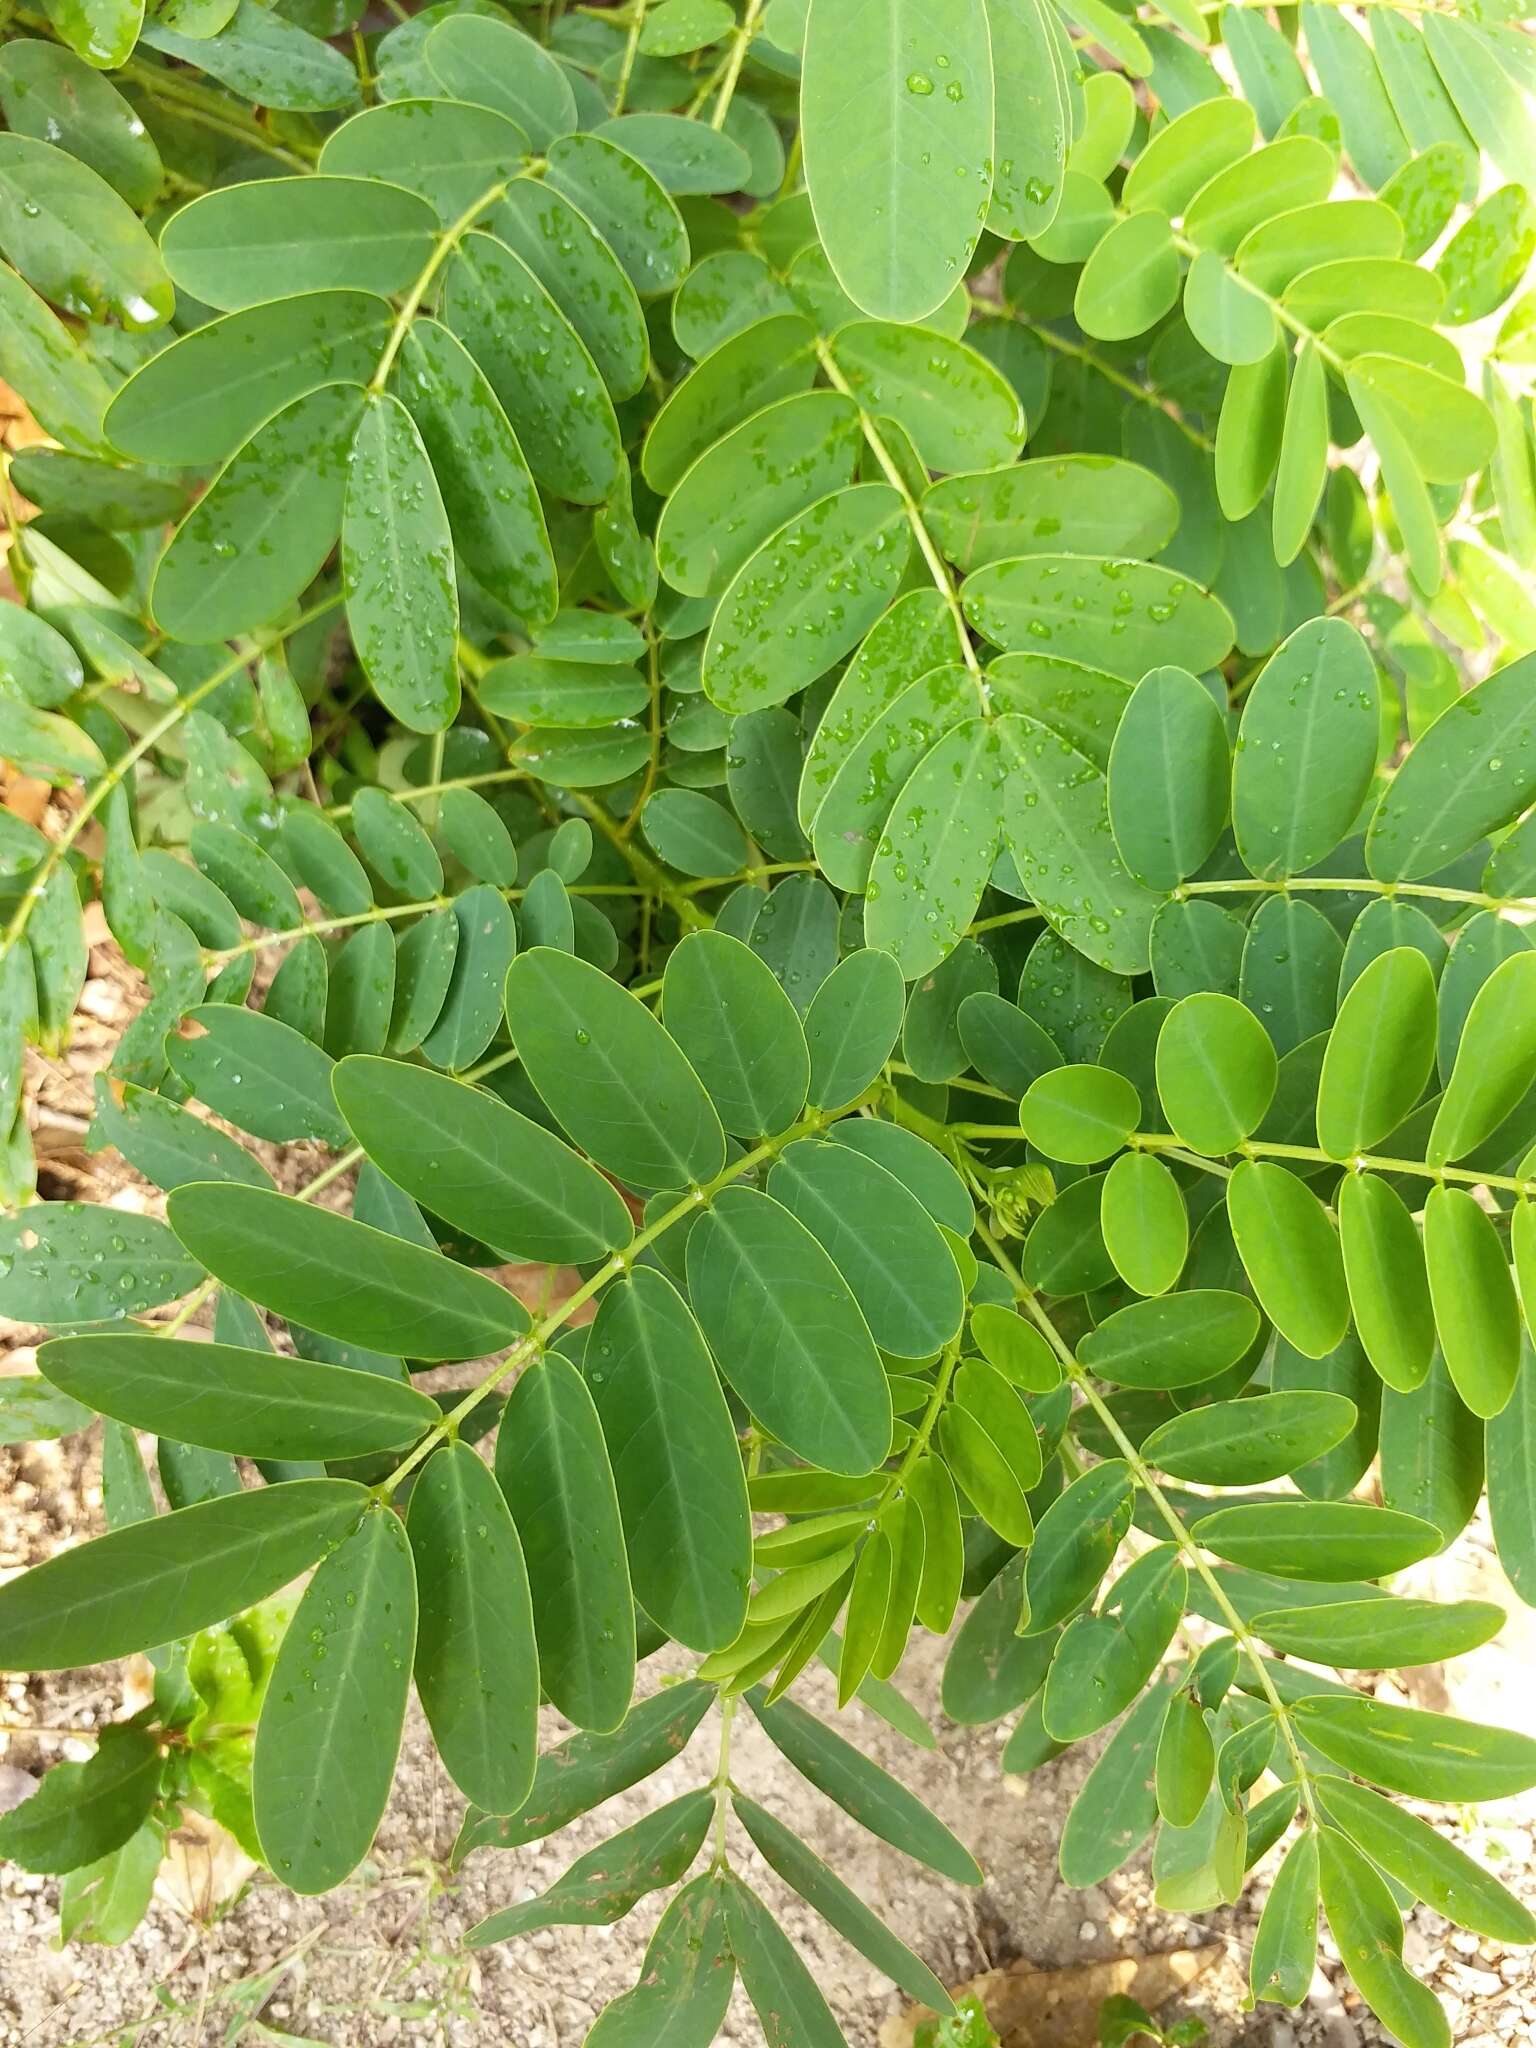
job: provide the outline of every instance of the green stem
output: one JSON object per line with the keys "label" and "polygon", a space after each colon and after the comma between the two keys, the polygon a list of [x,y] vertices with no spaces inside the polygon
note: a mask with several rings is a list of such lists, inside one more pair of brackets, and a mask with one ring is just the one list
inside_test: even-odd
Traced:
{"label": "green stem", "polygon": [[[1506,1175],[1366,1152],[1353,1153],[1342,1159],[1317,1147],[1248,1139],[1233,1150],[1245,1158],[1287,1160],[1333,1166],[1349,1172],[1367,1171],[1410,1175],[1440,1184],[1450,1182],[1468,1186],[1482,1186],[1524,1197],[1536,1196],[1536,1176]],[[1162,1154],[1180,1163],[1225,1175],[1232,1169],[1218,1160],[1203,1157],[1187,1149],[1177,1137],[1151,1132],[1132,1132],[1125,1141],[1129,1149]],[[1019,1126],[963,1121],[946,1126],[951,1134],[966,1139],[1018,1139],[1023,1135]]]}
{"label": "green stem", "polygon": [[1260,1646],[1228,1596],[1218,1576],[1161,1489],[1152,1472],[1073,1353],[1035,1293],[984,1224],[978,1223],[977,1233],[1013,1287],[1023,1307],[1052,1348],[1068,1380],[1095,1415],[1130,1470],[1134,1482],[1158,1512],[1186,1564],[1200,1578],[1229,1631],[1246,1654],[1290,1754],[1299,1791],[1309,1813],[1313,1810],[1309,1774],[1288,1710],[1270,1676]]}
{"label": "green stem", "polygon": [[731,1740],[734,1719],[740,1697],[733,1693],[721,1692],[721,1724],[717,1765],[713,1785],[715,1800],[711,1870],[718,1871],[728,1868],[727,1827],[729,1807]]}
{"label": "green stem", "polygon": [[[308,936],[322,937],[370,924],[421,915],[448,907],[454,899],[446,894],[395,905],[374,905],[365,911],[308,921],[293,927],[256,934],[226,948],[203,948],[203,960],[210,966],[219,967],[234,959]],[[629,897],[644,893],[637,885],[611,884],[567,884],[568,894],[589,897]],[[522,901],[528,889],[513,886],[499,892],[507,902]]]}
{"label": "green stem", "polygon": [[756,33],[765,0],[748,0],[742,22],[736,30],[733,44],[726,65],[717,101],[709,125],[718,132],[723,128],[751,42]]}
{"label": "green stem", "polygon": [[1459,904],[1477,908],[1536,912],[1536,898],[1497,896],[1484,891],[1406,881],[1382,881],[1372,877],[1295,876],[1277,881],[1243,877],[1184,882],[1172,892],[1175,901],[1197,896],[1252,893],[1309,895],[1315,893],[1354,893],[1379,895],[1387,898],[1408,897]]}
{"label": "green stem", "polygon": [[504,196],[512,180],[503,178],[490,186],[446,228],[436,242],[431,255],[401,304],[381,357],[367,388],[372,395],[382,391],[396,356],[430,286],[442,264],[479,217]]}
{"label": "green stem", "polygon": [[834,388],[857,404],[863,437],[886,478],[899,497],[912,532],[934,584],[943,599],[953,621],[964,663],[971,675],[986,710],[986,692],[981,669],[952,577],[927,528],[918,504],[879,431],[877,422],[864,408],[839,369],[827,343],[819,338],[815,345],[821,368]]}
{"label": "green stem", "polygon": [[638,50],[638,44],[643,28],[648,0],[633,0],[630,22],[613,101],[613,117],[617,117],[623,112]]}

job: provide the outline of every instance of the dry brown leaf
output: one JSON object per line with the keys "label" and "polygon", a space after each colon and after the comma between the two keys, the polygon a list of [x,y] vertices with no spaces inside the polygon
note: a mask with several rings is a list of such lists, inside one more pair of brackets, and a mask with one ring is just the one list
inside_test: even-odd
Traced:
{"label": "dry brown leaf", "polygon": [[[954,1997],[979,1997],[1004,2048],[1092,2048],[1098,2037],[1098,2013],[1106,1998],[1127,1994],[1152,2013],[1185,1990],[1213,1963],[1220,1950],[1213,1947],[1099,1961],[1058,1969],[1039,1969],[1024,1959],[951,1987]],[[911,2048],[917,2026],[934,2016],[928,2008],[918,2008],[884,2023],[879,2034],[880,2048]]]}
{"label": "dry brown leaf", "polygon": [[214,1821],[190,1808],[184,1808],[182,1822],[167,1839],[166,1855],[156,1880],[156,1893],[187,1918],[203,1924],[209,1924],[223,1908],[236,1899],[260,1867],[246,1854],[232,1834]]}

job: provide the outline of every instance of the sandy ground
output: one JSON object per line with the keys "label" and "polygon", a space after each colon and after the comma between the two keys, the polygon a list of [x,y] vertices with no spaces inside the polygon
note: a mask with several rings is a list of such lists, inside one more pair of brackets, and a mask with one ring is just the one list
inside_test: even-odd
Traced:
{"label": "sandy ground", "polygon": [[[480,1851],[455,1874],[446,1867],[462,1807],[413,1711],[391,1805],[371,1859],[353,1882],[323,1900],[294,1899],[207,1835],[182,1839],[145,1924],[121,1949],[57,1949],[57,1881],[0,1869],[0,2045],[124,2043],[160,2048],[299,2039],[349,2048],[399,2041],[511,2048],[577,2048],[599,2007],[631,1983],[660,1902],[647,1901],[616,1928],[551,1930],[470,1956],[459,1937],[488,1911],[547,1887],[575,1856],[713,1770],[713,1714],[683,1759],[555,1839],[518,1852]],[[846,1717],[844,1731],[910,1783],[973,1848],[988,1876],[980,1891],[964,1895],[863,1833],[790,1770],[743,1715],[733,1754],[736,1779],[805,1836],[949,1984],[1001,1967],[1071,1973],[1119,1959],[1198,1950],[1179,1970],[1193,1978],[1164,2012],[1202,2017],[1217,2048],[1370,2048],[1384,2038],[1347,1990],[1326,1944],[1307,2008],[1243,2012],[1245,1961],[1274,1859],[1238,1907],[1195,1924],[1153,1906],[1145,1858],[1092,1892],[1069,1892],[1057,1877],[1055,1852],[1063,1817],[1095,1753],[1091,1744],[1025,1780],[1003,1778],[998,1762],[1007,1728],[957,1729],[936,1712],[943,1645],[917,1638],[901,1674],[902,1687],[935,1722],[939,1749],[924,1754],[861,1709]],[[45,1194],[154,1210],[157,1198],[111,1155],[89,1159],[82,1148],[90,1081],[137,1001],[136,980],[98,947],[73,1048],[63,1061],[34,1067],[34,1103]],[[1505,1639],[1459,1664],[1413,1674],[1413,1701],[1536,1730],[1536,1627],[1505,1589],[1483,1534],[1474,1528],[1452,1556],[1422,1568],[1416,1591],[1504,1598],[1513,1614]],[[1525,2048],[1536,2036],[1536,1963],[1456,1931],[1422,1908],[1409,1921],[1407,1960],[1446,2002],[1457,2048]],[[0,1453],[0,1576],[101,1527],[96,1444],[91,1435]],[[132,1670],[7,1680],[0,1698],[0,1799],[12,1804],[44,1764],[87,1748],[31,1728],[87,1728],[122,1713]],[[736,1830],[740,1868],[779,1909],[855,2048],[875,2048],[902,2004],[892,1988],[776,1881]],[[1536,1796],[1469,1814],[1425,1810],[1536,1902]],[[1028,1987],[1036,2009],[1009,2037],[1009,2048],[1074,2048],[1095,2038],[1069,1997],[1085,1982],[1070,1973]],[[764,2035],[738,1992],[721,2039],[758,2048]],[[302,1148],[267,1148],[276,1172],[291,1186],[314,1170]],[[30,1370],[29,1333],[16,1330],[0,1370]],[[801,1683],[808,1706],[830,1706],[830,1684],[814,1672]],[[1092,1996],[1125,1986],[1107,1969],[1085,1981]],[[642,1671],[642,1691],[669,1668],[661,1658]],[[547,1740],[564,1732],[550,1713]]]}

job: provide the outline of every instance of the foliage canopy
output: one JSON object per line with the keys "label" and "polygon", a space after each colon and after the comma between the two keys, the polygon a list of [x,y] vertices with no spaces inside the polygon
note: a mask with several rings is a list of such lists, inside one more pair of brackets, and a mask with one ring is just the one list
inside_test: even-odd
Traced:
{"label": "foliage canopy", "polygon": [[[638,1985],[597,2022],[594,2048],[707,2044],[738,1975],[783,2048],[840,2038],[806,1967],[728,1857],[732,1814],[774,1870],[912,1997],[948,2011],[938,1979],[730,1770],[741,1701],[792,1766],[880,1838],[961,1885],[982,1875],[962,1841],[793,1694],[814,1660],[922,1748],[934,1738],[894,1682],[914,1628],[955,1635],[942,1703],[962,1723],[1017,1715],[1002,1762],[1024,1773],[1116,1724],[1065,1825],[1063,1876],[1098,1883],[1154,1837],[1158,1897],[1183,1912],[1229,1903],[1268,1864],[1253,1995],[1295,2005],[1311,1982],[1320,1907],[1361,1994],[1408,2048],[1449,2042],[1442,2008],[1402,1962],[1402,1908],[1416,1899],[1496,1941],[1530,1941],[1532,1917],[1494,1878],[1393,1799],[1494,1800],[1536,1783],[1536,1743],[1383,1703],[1328,1675],[1437,1662],[1496,1634],[1498,1607],[1417,1599],[1384,1583],[1451,1544],[1485,1498],[1513,1593],[1536,1602],[1536,679],[1534,47],[1516,9],[1059,0],[635,0],[601,11],[448,0],[382,26],[346,0],[50,0],[12,12],[0,40],[0,368],[47,436],[6,461],[15,602],[0,611],[0,753],[56,796],[43,828],[0,812],[0,1313],[47,1329],[37,1377],[0,1381],[6,1442],[102,1426],[108,1534],[0,1588],[0,1665],[37,1671],[153,1652],[156,1700],[0,1823],[0,1853],[64,1878],[65,1934],[119,1940],[136,1924],[177,1809],[209,1811],[295,1890],[325,1891],[366,1855],[387,1797],[411,1682],[467,1810],[458,1853],[534,1842],[671,1761],[720,1702],[716,1767],[471,1940],[615,1918],[672,1886]],[[148,995],[98,1088],[93,1135],[167,1193],[166,1220],[40,1198],[19,1096],[23,1047],[66,1044],[96,900]],[[495,1275],[508,1259],[575,1268],[573,1286],[532,1312]],[[634,1704],[637,1665],[670,1641],[699,1661]],[[296,1193],[241,1138],[309,1148]],[[541,1698],[577,1731],[540,1757]],[[411,1375],[442,1362],[474,1366],[431,1395]],[[158,1509],[134,1432],[158,1439]]]}

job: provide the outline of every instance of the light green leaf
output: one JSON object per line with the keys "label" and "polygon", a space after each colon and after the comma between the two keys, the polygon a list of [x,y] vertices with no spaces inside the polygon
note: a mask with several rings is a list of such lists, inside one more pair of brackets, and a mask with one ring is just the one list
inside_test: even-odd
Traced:
{"label": "light green leaf", "polygon": [[983,0],[963,0],[942,9],[931,0],[898,0],[892,10],[846,15],[824,5],[809,13],[802,66],[801,114],[806,177],[820,237],[844,290],[866,313],[890,320],[917,321],[941,304],[968,263],[986,213],[993,170],[993,63]]}

